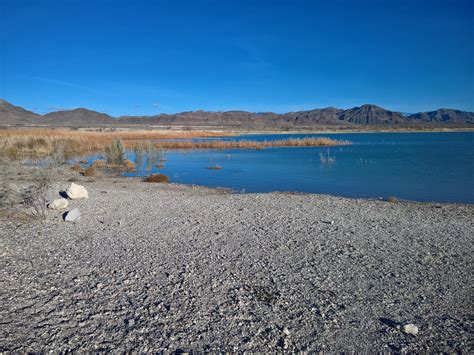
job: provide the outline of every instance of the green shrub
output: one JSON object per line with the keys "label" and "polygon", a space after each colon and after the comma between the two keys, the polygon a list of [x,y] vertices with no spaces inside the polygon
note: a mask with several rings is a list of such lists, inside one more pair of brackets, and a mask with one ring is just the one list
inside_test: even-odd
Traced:
{"label": "green shrub", "polygon": [[105,148],[105,153],[107,160],[108,164],[119,166],[121,166],[125,164],[125,148],[121,139],[114,139],[110,145]]}

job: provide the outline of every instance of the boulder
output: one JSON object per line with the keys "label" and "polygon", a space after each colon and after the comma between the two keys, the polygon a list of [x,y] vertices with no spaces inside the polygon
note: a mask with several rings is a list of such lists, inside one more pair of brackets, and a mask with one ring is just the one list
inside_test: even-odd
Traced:
{"label": "boulder", "polygon": [[78,208],[74,208],[65,214],[64,219],[67,222],[74,222],[78,221],[81,217],[81,214]]}
{"label": "boulder", "polygon": [[66,190],[66,192],[67,196],[71,199],[85,199],[89,198],[87,190],[81,185],[76,184],[72,182]]}
{"label": "boulder", "polygon": [[65,209],[67,208],[69,203],[67,199],[65,198],[58,198],[49,203],[47,207],[50,209],[55,210]]}

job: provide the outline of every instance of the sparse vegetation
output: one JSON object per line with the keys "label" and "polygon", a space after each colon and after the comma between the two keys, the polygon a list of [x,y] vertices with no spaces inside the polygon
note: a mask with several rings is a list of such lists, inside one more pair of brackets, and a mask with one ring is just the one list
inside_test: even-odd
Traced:
{"label": "sparse vegetation", "polygon": [[133,148],[133,150],[135,154],[135,162],[138,167],[141,167],[143,163],[144,149],[143,143],[137,143]]}
{"label": "sparse vegetation", "polygon": [[144,179],[143,181],[145,182],[162,183],[168,183],[169,181],[169,177],[163,174],[152,174]]}
{"label": "sparse vegetation", "polygon": [[320,160],[322,164],[328,165],[333,164],[337,161],[336,160],[335,156],[331,156],[329,149],[328,149],[325,155],[323,152],[320,152],[319,154]]}
{"label": "sparse vegetation", "polygon": [[101,159],[97,159],[99,160],[95,160],[92,162],[92,166],[95,168],[105,168],[106,166],[106,161]]}
{"label": "sparse vegetation", "polygon": [[400,200],[395,197],[388,197],[387,200],[387,202],[394,203],[398,203],[399,201]]}
{"label": "sparse vegetation", "polygon": [[96,170],[94,166],[95,165],[92,165],[90,166],[84,170],[83,175],[84,176],[88,177],[95,176],[96,176]]}
{"label": "sparse vegetation", "polygon": [[3,166],[0,187],[0,209],[3,215],[20,216],[27,217],[43,221],[47,218],[47,195],[52,185],[52,173],[51,168],[38,169],[32,173],[30,185],[25,188],[17,186],[13,183],[15,180],[13,174],[7,166]]}
{"label": "sparse vegetation", "polygon": [[121,139],[114,139],[111,143],[110,145],[105,147],[105,154],[107,159],[107,163],[110,165],[117,166],[124,166],[125,164],[125,148],[123,143]]}
{"label": "sparse vegetation", "polygon": [[72,166],[71,169],[72,170],[78,172],[84,171],[83,170],[83,169],[81,165],[80,164],[76,164]]}

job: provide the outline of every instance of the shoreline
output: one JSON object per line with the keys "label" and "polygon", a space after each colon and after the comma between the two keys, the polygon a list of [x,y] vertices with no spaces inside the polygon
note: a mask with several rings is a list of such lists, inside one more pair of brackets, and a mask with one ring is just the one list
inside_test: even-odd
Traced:
{"label": "shoreline", "polygon": [[369,130],[365,131],[357,130],[353,130],[341,131],[343,130],[335,131],[299,131],[289,132],[275,131],[269,133],[265,131],[260,131],[253,133],[248,134],[363,134],[386,133],[455,133],[470,132],[474,132],[474,128],[467,128],[465,129],[429,130]]}
{"label": "shoreline", "polygon": [[[76,223],[63,222],[61,211],[50,211],[46,223],[20,223],[10,220],[0,222],[0,247],[5,278],[0,283],[3,290],[1,316],[7,320],[0,335],[2,351],[90,350],[129,351],[305,351],[454,351],[471,352],[469,325],[471,289],[468,270],[472,262],[473,205],[356,199],[325,195],[284,192],[239,194],[220,189],[178,184],[145,183],[138,178],[112,177],[99,178],[81,177],[69,171],[57,171],[55,190],[64,190],[72,178],[88,190],[89,200],[70,200],[70,208],[79,207],[83,217]],[[406,335],[385,320],[414,323],[421,330],[418,336]]]}
{"label": "shoreline", "polygon": [[414,128],[404,127],[363,129],[363,127],[357,128],[343,128],[337,129],[337,127],[332,128],[308,129],[283,130],[242,128],[240,129],[235,129],[231,127],[205,126],[170,126],[166,125],[160,126],[135,125],[123,126],[108,125],[86,126],[54,126],[32,125],[30,126],[0,126],[0,129],[43,129],[81,131],[79,132],[95,131],[103,129],[106,133],[110,130],[124,131],[137,131],[144,130],[149,131],[180,132],[207,131],[207,132],[237,135],[274,134],[280,134],[284,135],[295,134],[336,134],[359,133],[440,133],[463,132],[474,132],[474,127],[437,127]]}

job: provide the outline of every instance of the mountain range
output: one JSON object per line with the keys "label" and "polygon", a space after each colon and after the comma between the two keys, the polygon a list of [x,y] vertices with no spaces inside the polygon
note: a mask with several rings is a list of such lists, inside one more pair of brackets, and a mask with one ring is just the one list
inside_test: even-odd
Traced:
{"label": "mountain range", "polygon": [[116,117],[83,108],[69,110],[57,111],[42,115],[27,110],[0,99],[0,126],[51,126],[56,127],[67,126],[74,127],[114,125],[119,126],[190,126],[213,127],[278,129],[307,128],[319,126],[360,126],[425,126],[448,127],[474,127],[474,112],[469,112],[444,108],[433,111],[407,114],[388,110],[375,105],[368,104],[348,109],[341,109],[333,107],[280,114],[269,112],[262,112],[258,113],[243,111],[192,111],[173,114],[161,114],[150,116],[126,116]]}

